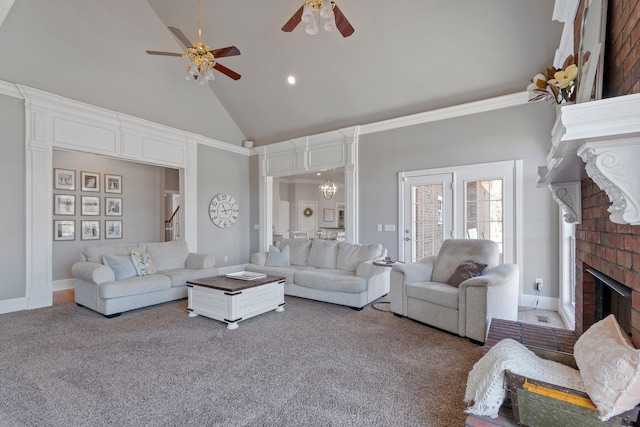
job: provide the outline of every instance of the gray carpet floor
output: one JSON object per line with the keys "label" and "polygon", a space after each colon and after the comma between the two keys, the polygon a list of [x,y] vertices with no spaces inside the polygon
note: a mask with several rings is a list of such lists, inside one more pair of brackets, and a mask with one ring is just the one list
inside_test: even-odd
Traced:
{"label": "gray carpet floor", "polygon": [[463,397],[468,373],[481,354],[482,348],[464,339],[368,306],[360,312],[339,306],[286,296],[285,312],[270,312],[239,323],[237,330],[227,330],[225,324],[201,316],[189,319],[184,300],[136,310],[111,320],[71,303],[35,310],[0,315],[0,426],[175,426],[179,425],[236,426],[463,426],[465,418]]}

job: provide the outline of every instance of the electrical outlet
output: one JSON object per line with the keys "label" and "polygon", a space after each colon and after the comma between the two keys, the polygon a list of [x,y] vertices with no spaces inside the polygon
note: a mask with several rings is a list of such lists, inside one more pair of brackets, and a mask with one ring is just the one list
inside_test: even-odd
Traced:
{"label": "electrical outlet", "polygon": [[383,228],[382,224],[377,224],[377,231],[379,231],[379,232],[383,230]]}
{"label": "electrical outlet", "polygon": [[228,256],[224,256],[224,262],[228,262]]}
{"label": "electrical outlet", "polygon": [[543,288],[543,279],[541,278],[536,278],[535,281],[535,289],[539,291],[541,291]]}

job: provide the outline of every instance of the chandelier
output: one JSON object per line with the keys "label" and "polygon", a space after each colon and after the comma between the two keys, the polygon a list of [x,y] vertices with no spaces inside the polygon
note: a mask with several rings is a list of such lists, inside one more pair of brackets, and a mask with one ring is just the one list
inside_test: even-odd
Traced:
{"label": "chandelier", "polygon": [[329,32],[336,29],[335,15],[333,9],[335,5],[332,1],[318,0],[305,0],[301,21],[308,24],[307,25],[305,30],[307,34],[314,35],[318,32],[318,20],[317,14],[325,20],[323,28]]}
{"label": "chandelier", "polygon": [[319,188],[320,193],[322,194],[325,199],[329,200],[333,198],[337,191],[337,188],[333,181],[329,179],[324,182]]}

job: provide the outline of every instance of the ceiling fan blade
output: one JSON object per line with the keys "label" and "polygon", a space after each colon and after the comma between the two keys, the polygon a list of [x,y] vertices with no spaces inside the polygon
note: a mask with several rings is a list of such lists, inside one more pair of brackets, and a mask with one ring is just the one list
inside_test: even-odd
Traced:
{"label": "ceiling fan blade", "polygon": [[213,69],[215,69],[231,78],[235,80],[239,80],[241,77],[241,75],[220,64],[216,62],[216,64]]}
{"label": "ceiling fan blade", "polygon": [[305,6],[301,6],[290,19],[282,28],[282,31],[286,32],[290,32],[294,30],[296,27],[301,21],[302,14],[303,12],[303,7]]}
{"label": "ceiling fan blade", "polygon": [[335,16],[335,20],[336,26],[339,31],[343,37],[347,37],[353,34],[355,30],[335,3],[334,2],[334,7],[333,11]]}
{"label": "ceiling fan blade", "polygon": [[147,50],[146,53],[153,55],[157,55],[172,56],[182,57],[183,55],[184,54],[178,53],[165,52],[155,51],[151,51]]}
{"label": "ceiling fan blade", "polygon": [[240,80],[240,74],[239,74],[234,71],[229,69],[223,65],[218,62],[215,63],[217,64],[213,66],[213,68],[230,77],[234,80]]}
{"label": "ceiling fan blade", "polygon": [[240,55],[240,52],[238,48],[234,46],[230,46],[228,47],[216,49],[210,51],[216,58],[233,56]]}
{"label": "ceiling fan blade", "polygon": [[169,27],[169,29],[182,43],[186,48],[190,48],[194,46],[191,42],[184,34],[181,30],[175,27]]}

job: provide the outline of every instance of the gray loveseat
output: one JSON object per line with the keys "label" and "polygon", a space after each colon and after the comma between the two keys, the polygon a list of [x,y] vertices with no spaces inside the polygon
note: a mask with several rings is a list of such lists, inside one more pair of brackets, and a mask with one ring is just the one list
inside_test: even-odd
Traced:
{"label": "gray loveseat", "polygon": [[390,268],[373,265],[373,261],[384,258],[386,251],[380,244],[355,244],[332,240],[317,239],[313,240],[291,239],[283,239],[278,246],[283,250],[288,246],[289,260],[280,266],[269,266],[268,252],[253,253],[251,257],[251,263],[244,268],[249,271],[285,277],[284,292],[288,295],[348,306],[355,309],[359,309],[390,292]]}
{"label": "gray loveseat", "polygon": [[[114,317],[126,311],[188,297],[185,281],[218,275],[219,271],[215,266],[216,258],[212,255],[190,253],[185,241],[160,242],[128,245],[98,245],[85,247],[81,255],[81,260],[72,266],[72,273],[75,283],[75,300],[77,304],[94,310],[108,317]],[[132,252],[147,253],[158,271],[154,274],[138,275],[132,262],[129,266],[126,261],[131,257]]]}

